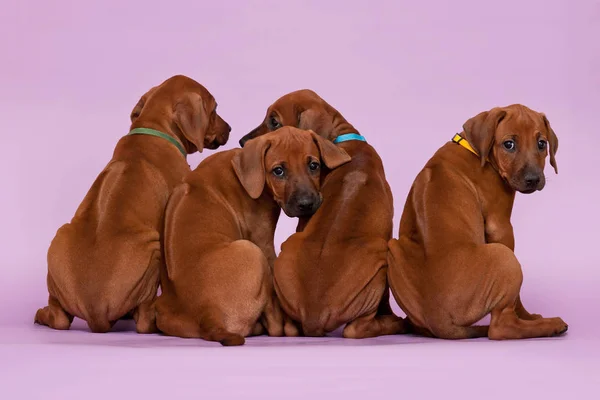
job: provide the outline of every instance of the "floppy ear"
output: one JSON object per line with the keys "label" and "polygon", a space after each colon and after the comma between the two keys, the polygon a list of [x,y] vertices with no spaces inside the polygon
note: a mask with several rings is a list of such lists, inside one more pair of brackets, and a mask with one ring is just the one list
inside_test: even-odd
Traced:
{"label": "floppy ear", "polygon": [[311,130],[309,130],[312,136],[314,141],[319,149],[322,160],[326,166],[330,169],[334,169],[350,161],[351,157],[347,153],[346,151],[332,143],[332,142],[321,137]]}
{"label": "floppy ear", "polygon": [[307,109],[299,113],[297,127],[304,130],[312,130],[324,138],[331,140],[342,132],[358,132],[337,110],[323,100],[321,98],[321,104],[312,108]]}
{"label": "floppy ear", "polygon": [[130,119],[132,123],[138,118],[141,113],[142,109],[144,106],[147,98],[145,93],[140,99],[136,105],[133,109],[130,115]]}
{"label": "floppy ear", "polygon": [[136,105],[133,109],[130,115],[130,119],[132,123],[138,118],[147,100],[156,89],[158,87],[152,87],[151,89],[142,96]]}
{"label": "floppy ear", "polygon": [[[204,145],[204,138],[208,125],[208,117],[204,108],[203,101],[201,95],[197,93],[186,93],[177,101],[174,107],[174,122],[187,140],[195,146],[196,150],[202,152]],[[190,151],[192,154],[194,151]]]}
{"label": "floppy ear", "polygon": [[232,164],[237,177],[248,194],[252,199],[256,199],[260,197],[263,191],[265,184],[265,173],[264,158],[267,150],[270,146],[270,141],[262,137],[260,137],[248,142],[232,159]]}
{"label": "floppy ear", "polygon": [[489,111],[483,112],[468,120],[463,124],[463,129],[466,135],[466,139],[477,152],[481,159],[481,166],[484,166],[487,158],[491,150],[494,141],[494,137],[498,124],[505,116],[507,112],[497,107]]}
{"label": "floppy ear", "polygon": [[556,161],[555,156],[558,149],[558,139],[555,133],[551,127],[549,122],[545,114],[541,113],[542,116],[549,135],[549,144],[550,164],[554,169],[556,174],[558,174],[558,170]]}
{"label": "floppy ear", "polygon": [[333,117],[327,113],[324,107],[320,106],[318,109],[312,108],[302,111],[298,116],[298,121],[297,128],[304,130],[310,130],[317,133],[324,138],[328,139],[332,136],[333,130]]}

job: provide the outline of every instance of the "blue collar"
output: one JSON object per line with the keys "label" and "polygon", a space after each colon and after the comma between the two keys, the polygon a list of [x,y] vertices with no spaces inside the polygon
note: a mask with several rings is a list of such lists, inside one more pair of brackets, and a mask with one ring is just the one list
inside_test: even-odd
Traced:
{"label": "blue collar", "polygon": [[343,134],[338,136],[333,142],[334,144],[338,144],[343,142],[356,140],[366,142],[366,138],[359,134],[353,133],[349,133],[347,134]]}

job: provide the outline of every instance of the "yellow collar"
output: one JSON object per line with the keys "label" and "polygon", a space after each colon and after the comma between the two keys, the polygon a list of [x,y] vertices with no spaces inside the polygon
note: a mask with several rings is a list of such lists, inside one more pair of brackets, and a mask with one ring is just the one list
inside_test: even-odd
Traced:
{"label": "yellow collar", "polygon": [[478,153],[474,150],[468,141],[458,134],[455,134],[453,138],[452,137],[452,142],[456,143],[460,145],[479,157]]}

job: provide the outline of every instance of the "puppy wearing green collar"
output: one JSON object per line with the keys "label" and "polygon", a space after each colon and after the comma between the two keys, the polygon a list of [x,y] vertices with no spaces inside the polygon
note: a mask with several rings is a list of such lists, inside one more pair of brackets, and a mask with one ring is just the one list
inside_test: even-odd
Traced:
{"label": "puppy wearing green collar", "polygon": [[130,133],[119,140],[111,160],[95,181],[71,221],[59,229],[49,248],[47,284],[49,293],[48,305],[38,310],[34,322],[61,330],[69,329],[74,316],[85,320],[92,332],[107,332],[117,320],[131,317],[135,319],[137,332],[151,332],[155,330],[154,316],[149,307],[156,296],[159,283],[159,271],[164,262],[161,246],[165,206],[172,190],[190,170],[185,155],[207,148],[215,149],[227,142],[231,128],[216,112],[217,105],[212,95],[199,83],[187,77],[179,75],[172,77],[144,94],[132,111]]}

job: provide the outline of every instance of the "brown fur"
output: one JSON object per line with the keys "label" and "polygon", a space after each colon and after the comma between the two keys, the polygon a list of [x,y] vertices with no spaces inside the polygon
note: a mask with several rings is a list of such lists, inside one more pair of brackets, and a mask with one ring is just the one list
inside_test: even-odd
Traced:
{"label": "brown fur", "polygon": [[[59,229],[48,250],[48,277],[49,305],[36,312],[35,322],[57,329],[69,329],[74,316],[84,319],[93,332],[107,332],[117,320],[127,316],[134,316],[138,332],[152,331],[153,319],[148,307],[156,296],[159,280],[159,269],[162,263],[161,242],[164,212],[168,197],[172,190],[190,170],[184,157],[173,144],[162,138],[144,135],[133,135],[120,138],[110,162],[97,178],[70,222]],[[216,114],[216,104],[214,98],[202,85],[185,76],[174,76],[143,95],[131,113],[131,129],[139,127],[155,129],[176,138],[190,154],[205,147],[214,149],[227,142],[230,126]]]}
{"label": "brown fur", "polygon": [[[557,172],[555,156],[558,146],[558,140],[546,117],[521,105],[513,105],[481,113],[465,122],[462,134],[478,153],[479,157],[457,144],[450,142],[440,148],[417,177],[410,191],[401,220],[399,238],[390,241],[388,278],[393,294],[417,332],[446,339],[454,339],[487,336],[491,339],[515,339],[558,335],[568,330],[565,322],[559,318],[545,318],[527,312],[521,302],[519,293],[522,282],[522,269],[514,253],[514,237],[510,219],[516,191],[527,193],[543,189],[545,182],[543,168],[549,150],[551,164]],[[492,318],[489,327],[472,325],[490,313]],[[540,149],[540,141],[545,143]]]}
{"label": "brown fur", "polygon": [[[297,324],[304,335],[321,336],[345,324],[344,337],[359,338],[405,332],[403,320],[393,315],[389,303],[389,292],[386,281],[387,257],[387,242],[392,236],[393,201],[381,160],[374,149],[366,142],[350,141],[337,145],[352,156],[351,162],[325,174],[322,190],[324,202],[312,217],[301,218],[297,230],[282,246],[282,251],[275,262],[274,277],[275,287],[283,309]],[[284,125],[290,125],[312,130],[331,142],[341,134],[358,132],[341,114],[311,90],[300,90],[284,96],[271,105],[262,124],[243,138],[240,144]],[[286,335],[300,334],[298,327],[287,324]]]}
{"label": "brown fur", "polygon": [[[313,133],[287,127],[249,142],[244,149],[235,149],[219,153],[204,160],[174,192],[168,204],[165,223],[165,249],[167,269],[162,281],[162,293],[156,303],[156,323],[159,330],[169,335],[217,341],[224,345],[242,345],[246,336],[261,334],[264,327],[270,336],[283,335],[284,320],[272,286],[272,271],[275,254],[273,242],[275,229],[281,207],[290,217],[313,211],[311,207],[303,208],[307,201],[320,202],[320,168],[310,169],[322,160],[327,167],[333,169],[349,161],[350,157],[342,150]],[[280,166],[285,170],[281,178],[274,174]]]}

